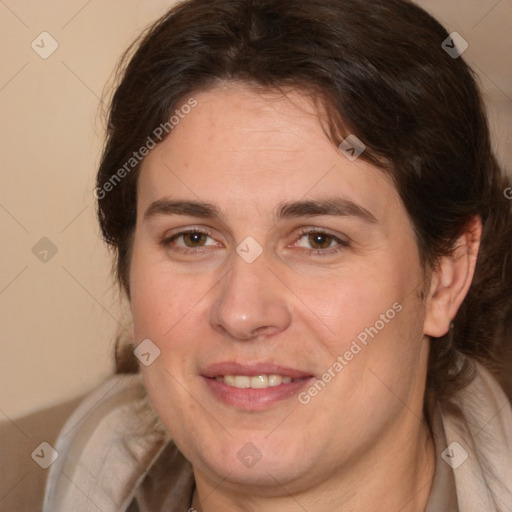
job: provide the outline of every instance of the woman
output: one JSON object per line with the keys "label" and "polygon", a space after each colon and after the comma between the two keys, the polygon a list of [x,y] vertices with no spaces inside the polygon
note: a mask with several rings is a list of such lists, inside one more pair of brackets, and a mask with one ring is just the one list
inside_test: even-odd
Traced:
{"label": "woman", "polygon": [[512,275],[510,203],[504,195],[508,185],[492,154],[484,111],[472,73],[462,59],[463,43],[418,7],[403,0],[290,0],[189,0],[176,7],[149,29],[131,56],[112,100],[106,144],[95,190],[102,233],[115,252],[117,276],[131,304],[134,350],[118,350],[118,374],[88,398],[70,419],[56,446],[61,455],[51,470],[44,510],[160,511],[279,510],[512,511],[512,414],[510,403],[492,375],[503,339],[503,323],[510,308]]}

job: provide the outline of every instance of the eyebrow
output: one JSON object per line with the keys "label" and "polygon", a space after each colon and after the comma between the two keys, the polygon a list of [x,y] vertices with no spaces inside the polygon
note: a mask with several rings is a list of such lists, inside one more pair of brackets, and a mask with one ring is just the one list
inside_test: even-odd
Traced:
{"label": "eyebrow", "polygon": [[334,197],[321,200],[311,200],[291,202],[282,204],[279,208],[277,218],[284,218],[307,217],[320,216],[332,216],[355,217],[367,223],[374,224],[378,223],[377,219],[370,211],[351,200],[339,197]]}
{"label": "eyebrow", "polygon": [[[326,216],[355,217],[367,223],[374,224],[378,223],[377,219],[369,210],[346,198],[335,197],[321,200],[307,200],[282,203],[276,209],[275,218],[280,219],[286,219],[302,217]],[[213,204],[200,201],[170,200],[165,197],[152,203],[144,212],[144,219],[162,215],[180,215],[211,219],[218,219],[222,217],[220,210]]]}
{"label": "eyebrow", "polygon": [[171,200],[164,198],[154,202],[145,210],[144,217],[145,219],[156,216],[163,215],[183,215],[204,218],[221,218],[220,211],[212,204],[199,201],[191,201]]}

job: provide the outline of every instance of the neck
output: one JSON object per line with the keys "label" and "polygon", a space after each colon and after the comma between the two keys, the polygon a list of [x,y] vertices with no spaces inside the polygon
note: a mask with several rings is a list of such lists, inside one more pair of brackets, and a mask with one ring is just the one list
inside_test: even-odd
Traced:
{"label": "neck", "polygon": [[[270,491],[248,486],[231,485],[227,479],[221,483],[196,472],[196,486],[192,506],[197,512],[211,512],[221,510],[230,510],[236,512],[260,512],[271,510],[278,512],[296,511],[302,508],[311,512],[323,511],[328,508],[342,512],[354,511],[397,510],[404,512],[424,512],[427,503],[435,470],[435,449],[432,437],[425,421],[421,422],[409,412],[409,416],[406,427],[401,429],[390,428],[377,445],[370,449],[356,461],[346,465],[351,467],[333,468],[332,478],[313,485],[304,485],[299,482],[282,484],[276,481],[276,487]],[[416,428],[410,429],[416,423]]]}

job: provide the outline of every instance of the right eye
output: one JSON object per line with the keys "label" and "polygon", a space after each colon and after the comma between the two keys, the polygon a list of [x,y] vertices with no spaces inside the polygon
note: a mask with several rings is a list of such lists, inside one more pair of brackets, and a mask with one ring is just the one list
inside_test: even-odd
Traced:
{"label": "right eye", "polygon": [[188,253],[192,253],[202,249],[201,253],[208,247],[218,247],[219,243],[214,240],[209,232],[198,229],[188,229],[166,237],[161,241],[161,245],[172,250],[175,250]]}

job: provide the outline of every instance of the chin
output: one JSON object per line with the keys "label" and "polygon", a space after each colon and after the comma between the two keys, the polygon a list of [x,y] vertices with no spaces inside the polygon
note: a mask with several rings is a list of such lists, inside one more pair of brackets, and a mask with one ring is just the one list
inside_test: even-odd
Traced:
{"label": "chin", "polygon": [[303,443],[295,443],[288,440],[288,446],[284,446],[284,441],[276,439],[273,443],[263,438],[253,441],[246,441],[250,436],[245,435],[233,438],[223,447],[219,446],[214,450],[203,453],[197,453],[192,456],[200,461],[200,465],[218,478],[225,478],[230,484],[266,488],[271,495],[273,487],[278,492],[282,492],[282,486],[301,479],[301,475],[311,474],[313,468],[309,467],[303,453],[298,452],[297,445],[303,446]]}

